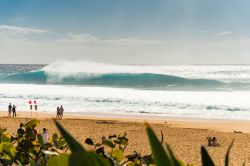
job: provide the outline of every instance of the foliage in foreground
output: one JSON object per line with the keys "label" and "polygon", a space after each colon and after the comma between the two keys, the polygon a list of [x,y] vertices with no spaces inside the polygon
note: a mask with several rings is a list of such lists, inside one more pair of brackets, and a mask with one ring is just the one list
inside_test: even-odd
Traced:
{"label": "foliage in foreground", "polygon": [[[121,136],[112,135],[107,138],[102,136],[102,143],[94,143],[91,138],[86,138],[85,143],[92,146],[92,150],[88,151],[67,132],[56,120],[55,123],[60,132],[62,137],[57,134],[54,134],[48,143],[44,144],[43,140],[40,134],[36,136],[34,133],[35,127],[40,122],[36,120],[32,120],[24,125],[24,133],[21,135],[14,135],[6,134],[6,129],[0,129],[0,165],[22,165],[45,166],[45,165],[52,166],[82,166],[80,165],[88,166],[118,166],[122,165],[133,166],[147,165],[166,166],[190,166],[193,164],[185,164],[180,160],[177,159],[174,154],[169,145],[163,146],[163,133],[161,142],[157,137],[148,124],[145,125],[152,153],[149,155],[142,156],[135,150],[133,154],[125,156],[124,152],[128,144],[128,140],[125,134]],[[215,165],[212,159],[205,148],[206,147],[201,147],[202,166],[211,166]],[[233,143],[229,147],[225,157],[225,166],[229,166],[229,154]]]}
{"label": "foliage in foreground", "polygon": [[49,158],[49,156],[56,155],[62,152],[67,150],[68,145],[67,144],[62,137],[57,134],[54,134],[49,143],[44,144],[41,134],[37,134],[35,127],[40,123],[34,119],[24,124],[20,124],[24,130],[22,132],[15,134],[10,134],[6,133],[6,129],[0,129],[0,165],[46,165]]}

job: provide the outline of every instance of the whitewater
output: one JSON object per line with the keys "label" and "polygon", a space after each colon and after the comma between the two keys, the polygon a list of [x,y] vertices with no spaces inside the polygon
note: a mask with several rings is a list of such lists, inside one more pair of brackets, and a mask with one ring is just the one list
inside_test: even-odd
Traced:
{"label": "whitewater", "polygon": [[38,104],[39,111],[51,113],[55,113],[57,106],[63,105],[66,113],[79,114],[99,113],[104,114],[153,116],[158,117],[205,118],[234,119],[250,119],[250,66],[246,65],[190,65],[168,66],[118,65],[105,64],[82,61],[73,62],[64,60],[55,62],[48,65],[0,65],[0,110],[7,110],[7,107],[10,102],[16,105],[19,110],[25,111],[29,109],[28,101],[36,99]]}

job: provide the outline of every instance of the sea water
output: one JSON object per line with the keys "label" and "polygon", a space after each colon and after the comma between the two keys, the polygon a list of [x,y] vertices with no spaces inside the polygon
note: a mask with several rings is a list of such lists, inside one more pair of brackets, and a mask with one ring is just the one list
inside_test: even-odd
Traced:
{"label": "sea water", "polygon": [[158,66],[122,65],[114,65],[80,61],[76,62],[62,61],[58,61],[48,65],[0,65],[0,110],[7,110],[8,104],[11,103],[16,105],[18,110],[27,111],[29,108],[28,100],[36,100],[40,112],[56,113],[56,106],[64,105],[65,113],[79,114],[94,113],[125,115],[140,115],[177,117],[190,118],[208,118],[231,119],[250,119],[250,66],[246,65],[202,65]]}

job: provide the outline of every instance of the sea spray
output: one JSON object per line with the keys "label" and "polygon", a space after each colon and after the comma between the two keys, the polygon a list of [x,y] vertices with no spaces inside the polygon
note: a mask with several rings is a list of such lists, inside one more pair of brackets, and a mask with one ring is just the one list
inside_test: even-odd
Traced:
{"label": "sea spray", "polygon": [[[250,68],[247,66],[222,66],[224,67],[218,66],[216,71],[216,66],[123,66],[93,63],[91,62],[81,62],[57,61],[38,70],[12,73],[2,73],[0,83],[16,83],[39,84],[49,84],[72,85],[80,85],[99,86],[112,87],[135,88],[145,89],[166,90],[238,90],[244,90],[250,88]],[[214,78],[211,77],[213,72]],[[249,78],[245,76],[249,74]],[[242,78],[236,79],[241,76]]]}

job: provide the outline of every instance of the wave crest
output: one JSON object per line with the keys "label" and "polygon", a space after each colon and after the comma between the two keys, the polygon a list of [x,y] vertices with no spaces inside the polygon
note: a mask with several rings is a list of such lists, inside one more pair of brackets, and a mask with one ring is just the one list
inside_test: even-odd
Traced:
{"label": "wave crest", "polygon": [[[170,68],[165,66],[122,66],[106,64],[95,63],[83,61],[78,62],[62,61],[58,61],[46,66],[39,70],[27,72],[21,72],[0,76],[0,82],[9,83],[19,83],[42,84],[51,84],[74,85],[86,85],[119,87],[140,88],[168,89],[187,90],[195,90],[198,88],[208,90],[212,90],[217,89],[221,90],[236,89],[249,89],[250,83],[238,82],[224,82],[219,79],[214,79],[206,78],[206,75],[199,74],[204,77],[197,77],[191,76],[185,78],[185,73],[191,72],[184,70],[186,66],[178,67],[177,71],[174,67]],[[221,73],[221,66],[217,72],[217,73]],[[193,75],[197,75],[197,71]],[[194,66],[188,67],[190,69]],[[181,72],[184,74],[177,74]],[[174,74],[173,70],[176,70]]]}
{"label": "wave crest", "polygon": [[75,73],[71,75],[63,75],[55,73],[47,73],[43,71],[32,71],[34,72],[20,73],[9,75],[1,80],[5,82],[22,83],[48,84],[54,84],[77,85],[90,85],[107,86],[111,86],[137,88],[159,88],[182,87],[186,86],[193,87],[214,87],[219,86],[224,84],[216,80],[199,79],[188,79],[180,77],[168,75],[145,73],[136,74],[132,73],[122,73],[104,74],[82,73]]}

